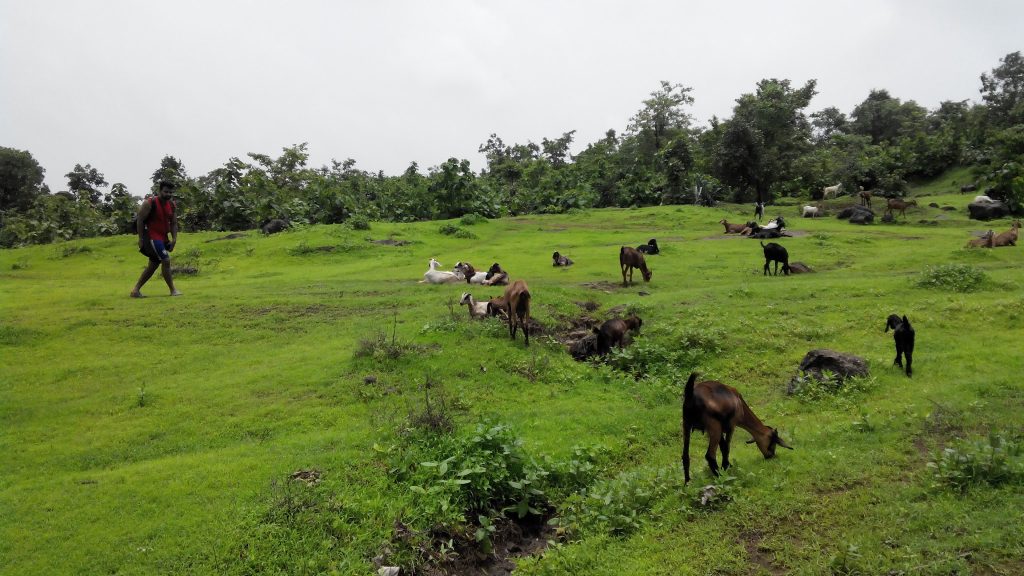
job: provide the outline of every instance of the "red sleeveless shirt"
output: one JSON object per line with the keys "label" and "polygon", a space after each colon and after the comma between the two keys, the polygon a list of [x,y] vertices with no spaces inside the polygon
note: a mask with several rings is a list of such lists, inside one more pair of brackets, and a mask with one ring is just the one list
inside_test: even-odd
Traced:
{"label": "red sleeveless shirt", "polygon": [[171,228],[171,223],[174,212],[174,205],[173,201],[161,202],[158,196],[153,196],[146,200],[151,203],[151,209],[148,217],[145,222],[150,239],[158,240],[166,242]]}

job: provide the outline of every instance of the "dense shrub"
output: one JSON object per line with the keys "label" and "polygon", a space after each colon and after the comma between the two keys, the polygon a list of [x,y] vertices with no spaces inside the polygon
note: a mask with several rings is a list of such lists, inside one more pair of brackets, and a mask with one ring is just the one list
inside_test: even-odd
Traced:
{"label": "dense shrub", "polygon": [[370,230],[371,227],[369,219],[364,215],[358,214],[349,219],[347,223],[354,230]]}
{"label": "dense shrub", "polygon": [[972,292],[978,290],[986,280],[986,275],[980,270],[970,265],[958,264],[947,264],[945,265],[927,267],[915,282],[918,287],[945,290],[955,292]]}

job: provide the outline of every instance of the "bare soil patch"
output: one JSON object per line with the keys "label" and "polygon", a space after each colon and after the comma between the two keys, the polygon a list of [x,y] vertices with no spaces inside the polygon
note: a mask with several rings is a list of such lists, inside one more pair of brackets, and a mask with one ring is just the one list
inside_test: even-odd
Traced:
{"label": "bare soil patch", "polygon": [[390,246],[403,246],[412,244],[412,241],[402,240],[397,240],[389,238],[390,239],[372,240],[369,241],[375,244]]}
{"label": "bare soil patch", "polygon": [[228,240],[232,240],[246,237],[248,235],[245,233],[232,233],[227,235],[205,241],[205,243]]}
{"label": "bare soil patch", "polygon": [[774,560],[768,550],[763,548],[760,544],[764,537],[763,531],[758,530],[745,531],[740,533],[740,540],[744,547],[747,553],[748,560],[754,564],[774,575],[780,575],[788,573],[785,569],[775,564]]}

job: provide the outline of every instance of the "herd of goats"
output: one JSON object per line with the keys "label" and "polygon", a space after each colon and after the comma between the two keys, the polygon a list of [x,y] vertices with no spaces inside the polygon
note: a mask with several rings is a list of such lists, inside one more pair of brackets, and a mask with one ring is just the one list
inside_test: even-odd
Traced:
{"label": "herd of goats", "polygon": [[[746,443],[755,443],[765,459],[773,459],[777,446],[792,449],[779,435],[777,429],[764,425],[735,388],[717,381],[696,382],[698,374],[693,372],[685,385],[682,402],[683,462],[685,481],[690,481],[689,446],[691,431],[704,431],[710,440],[705,457],[713,475],[718,476],[717,451],[722,450],[722,470],[729,468],[730,441],[737,426],[749,432],[753,438]],[[441,264],[431,257],[423,284],[463,283],[505,287],[504,295],[480,302],[467,292],[463,293],[459,304],[468,306],[470,319],[498,316],[507,320],[511,339],[515,340],[518,329],[522,329],[525,345],[529,347],[530,293],[525,280],[510,281],[508,273],[496,262],[485,272],[477,272],[469,262],[460,262],[450,271],[439,270]],[[605,356],[615,347],[624,347],[629,333],[635,333],[642,325],[642,320],[634,315],[627,318],[613,318],[594,328],[583,351],[572,350],[574,358],[584,359],[592,355]],[[894,363],[911,376],[915,331],[906,315],[900,316],[893,314],[887,318],[885,332],[893,330],[896,353]],[[631,284],[634,269],[639,269],[645,282],[651,281],[652,274],[645,257],[661,253],[655,238],[637,247],[622,246],[619,253],[620,269],[624,286]],[[757,223],[763,218],[764,204],[755,205],[755,220],[738,225],[721,220],[727,234],[740,234],[750,238],[769,239],[787,236],[785,219],[780,215],[763,226]],[[764,275],[777,275],[780,263],[784,274],[810,272],[809,268],[801,263],[790,264],[787,250],[776,242],[761,243],[765,259]],[[968,243],[967,247],[1015,246],[1020,226],[1018,219],[1008,231],[995,235],[992,231]],[[890,199],[888,205],[890,213],[901,212],[916,202]],[[556,251],[552,255],[553,267],[565,267],[574,264],[570,258]],[[820,208],[804,206],[803,217],[818,217]],[[861,189],[860,194],[862,204],[870,205],[871,193]],[[769,271],[772,261],[775,265],[774,271]]]}

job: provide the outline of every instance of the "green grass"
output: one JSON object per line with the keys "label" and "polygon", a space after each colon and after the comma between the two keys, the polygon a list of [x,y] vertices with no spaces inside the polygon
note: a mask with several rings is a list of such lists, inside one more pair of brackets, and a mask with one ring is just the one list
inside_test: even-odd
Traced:
{"label": "green grass", "polygon": [[[531,457],[568,458],[574,445],[603,446],[608,455],[595,482],[623,495],[617,505],[638,510],[634,529],[613,533],[591,523],[519,564],[525,574],[952,574],[1016,574],[1024,571],[1024,499],[1019,482],[971,485],[961,493],[940,484],[927,464],[960,437],[972,443],[994,432],[1015,443],[1023,438],[1021,380],[1024,252],[1019,248],[964,250],[971,231],[1009,228],[1009,220],[982,225],[965,219],[968,199],[941,182],[896,224],[861,227],[833,219],[799,219],[799,206],[777,208],[803,236],[782,240],[793,260],[807,263],[817,274],[764,278],[758,242],[721,236],[720,218],[745,221],[749,206],[612,209],[569,215],[498,219],[472,227],[473,239],[441,234],[441,223],[373,224],[370,231],[324,226],[208,243],[223,233],[182,234],[180,251],[190,250],[200,273],[177,279],[183,298],[169,298],[159,277],[148,283],[144,301],[126,297],[144,263],[129,236],[0,251],[0,574],[371,574],[373,557],[389,551],[394,562],[414,561],[396,534],[396,521],[413,526],[425,503],[388,470],[409,414],[423,410],[423,381],[430,374],[462,435],[483,419],[509,424]],[[464,308],[448,309],[467,287],[418,285],[431,256],[449,268],[462,259],[483,270],[494,261],[531,285],[534,317],[550,329],[583,312],[576,302],[597,301],[601,318],[611,306],[628,305],[645,319],[638,345],[668,355],[681,341],[706,343],[640,380],[607,367],[575,363],[560,345],[541,335],[526,349],[495,324],[468,321]],[[727,502],[709,511],[693,503],[711,480],[701,457],[706,439],[696,435],[693,483],[679,483],[679,379],[692,369],[739,387],[755,412],[796,447],[767,462],[737,435]],[[784,389],[804,353],[820,346],[856,353],[870,361],[871,378],[851,391],[811,398],[787,396]],[[881,331],[888,313],[908,314],[918,332],[913,380],[892,367],[892,336]],[[617,247],[642,243],[656,236],[664,253],[650,258],[653,281],[620,288]],[[923,272],[944,264],[964,265],[985,275],[974,293],[918,285]],[[395,339],[411,347],[399,357],[353,355],[360,343],[393,330]],[[304,468],[319,470],[322,480],[313,487],[287,479]],[[577,261],[569,270],[550,266],[554,249]],[[562,516],[579,497],[564,493],[551,503]],[[414,242],[397,248],[366,242],[391,236]],[[497,295],[500,288],[471,288],[477,298]],[[926,206],[931,202],[958,207],[954,213]],[[675,471],[672,483],[657,473]]]}

